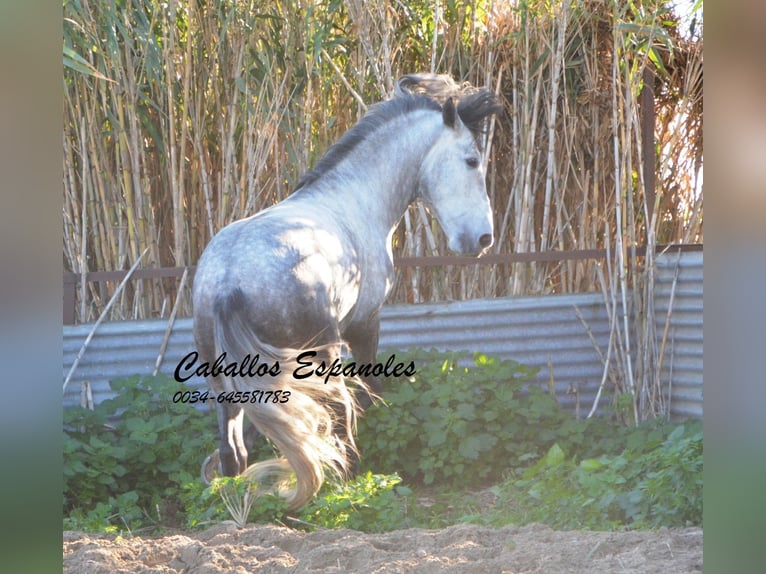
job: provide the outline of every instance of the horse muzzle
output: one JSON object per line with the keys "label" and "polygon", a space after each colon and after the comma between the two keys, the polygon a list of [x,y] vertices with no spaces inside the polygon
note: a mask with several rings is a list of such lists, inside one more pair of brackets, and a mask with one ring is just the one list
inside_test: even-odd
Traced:
{"label": "horse muzzle", "polygon": [[448,246],[451,251],[464,256],[479,256],[483,254],[491,247],[494,242],[493,234],[490,232],[481,234],[463,233],[456,238],[450,241]]}

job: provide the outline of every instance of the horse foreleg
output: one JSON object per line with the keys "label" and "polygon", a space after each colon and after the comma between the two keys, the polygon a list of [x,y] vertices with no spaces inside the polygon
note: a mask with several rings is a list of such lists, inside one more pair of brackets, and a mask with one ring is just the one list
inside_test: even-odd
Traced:
{"label": "horse foreleg", "polygon": [[[369,317],[367,321],[350,326],[343,335],[350,348],[355,361],[359,364],[375,364],[377,357],[380,324],[379,315],[375,313]],[[379,377],[371,375],[362,378],[369,390],[358,388],[356,392],[358,402],[362,410],[366,410],[372,403],[375,397],[379,397],[382,392],[382,382]]]}
{"label": "horse foreleg", "polygon": [[[353,355],[354,360],[359,364],[372,364],[376,363],[378,345],[379,329],[379,315],[375,313],[369,317],[367,321],[350,326],[343,335]],[[380,396],[382,392],[382,383],[381,378],[371,375],[361,377],[367,388],[359,387],[355,390],[357,401],[362,411],[366,410],[372,403],[375,398]],[[359,471],[359,455],[355,452],[349,452],[351,474],[356,475]]]}

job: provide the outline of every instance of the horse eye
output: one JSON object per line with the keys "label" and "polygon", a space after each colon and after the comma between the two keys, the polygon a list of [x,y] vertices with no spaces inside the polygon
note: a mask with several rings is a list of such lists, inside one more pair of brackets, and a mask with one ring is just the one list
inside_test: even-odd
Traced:
{"label": "horse eye", "polygon": [[470,168],[474,169],[478,167],[479,165],[479,159],[475,157],[471,157],[467,159],[466,158],[466,163]]}

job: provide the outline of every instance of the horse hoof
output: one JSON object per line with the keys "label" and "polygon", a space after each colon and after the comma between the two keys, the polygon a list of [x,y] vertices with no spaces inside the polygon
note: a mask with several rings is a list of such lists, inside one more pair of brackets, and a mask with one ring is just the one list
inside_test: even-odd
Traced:
{"label": "horse hoof", "polygon": [[202,480],[206,485],[210,485],[213,479],[220,476],[220,461],[219,452],[217,448],[212,454],[208,455],[202,464],[201,471],[201,476]]}

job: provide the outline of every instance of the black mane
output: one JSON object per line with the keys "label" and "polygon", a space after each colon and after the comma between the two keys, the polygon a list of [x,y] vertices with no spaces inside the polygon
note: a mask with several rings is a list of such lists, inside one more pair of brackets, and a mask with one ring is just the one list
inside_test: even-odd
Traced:
{"label": "black mane", "polygon": [[[296,191],[313,183],[336,166],[361,142],[380,127],[395,118],[406,115],[414,111],[425,110],[441,111],[442,107],[441,103],[427,94],[400,92],[392,99],[380,102],[372,106],[361,120],[350,129],[335,143],[327,151],[314,167],[299,180]],[[461,120],[472,132],[479,142],[482,131],[485,118],[502,109],[494,95],[488,90],[482,89],[461,97],[456,109]]]}
{"label": "black mane", "polygon": [[435,101],[425,96],[411,94],[380,102],[371,107],[362,119],[350,129],[335,143],[330,147],[314,168],[307,172],[299,181],[296,190],[309,185],[317,180],[343,160],[359,143],[363,141],[372,133],[392,119],[421,109],[441,110],[441,106]]}
{"label": "black mane", "polygon": [[483,134],[484,120],[490,116],[500,112],[503,108],[493,93],[486,89],[481,89],[473,93],[463,97],[459,101],[457,107],[458,114],[461,120],[472,132],[477,139]]}

